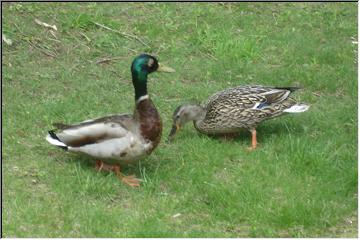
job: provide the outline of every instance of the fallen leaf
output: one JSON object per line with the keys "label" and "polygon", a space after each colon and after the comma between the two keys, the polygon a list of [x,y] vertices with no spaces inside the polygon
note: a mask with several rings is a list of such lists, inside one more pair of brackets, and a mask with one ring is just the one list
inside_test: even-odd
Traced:
{"label": "fallen leaf", "polygon": [[7,38],[5,34],[2,34],[2,39],[7,45],[11,46],[12,44],[12,40],[8,38]]}
{"label": "fallen leaf", "polygon": [[57,31],[57,29],[56,25],[51,25],[41,21],[37,19],[35,19],[35,22],[39,25],[43,26],[47,28],[50,28],[56,31]]}

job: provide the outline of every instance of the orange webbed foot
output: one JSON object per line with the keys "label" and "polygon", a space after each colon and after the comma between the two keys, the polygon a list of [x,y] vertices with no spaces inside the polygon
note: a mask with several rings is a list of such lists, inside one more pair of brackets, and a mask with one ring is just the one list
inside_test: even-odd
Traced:
{"label": "orange webbed foot", "polygon": [[245,149],[250,152],[255,150],[257,148],[255,147],[250,146]]}
{"label": "orange webbed foot", "polygon": [[120,166],[116,165],[114,166],[114,170],[118,178],[124,183],[132,187],[140,187],[140,180],[135,177],[135,175],[125,176],[121,173],[120,168]]}
{"label": "orange webbed foot", "polygon": [[141,180],[136,178],[135,175],[125,176],[125,175],[121,173],[119,165],[114,165],[108,164],[100,160],[96,160],[95,165],[96,170],[100,172],[101,171],[114,171],[119,179],[124,183],[132,187],[140,187],[140,184]]}
{"label": "orange webbed foot", "polygon": [[120,179],[122,182],[132,187],[140,187],[140,180],[135,177],[135,175],[131,175],[129,176],[122,176]]}

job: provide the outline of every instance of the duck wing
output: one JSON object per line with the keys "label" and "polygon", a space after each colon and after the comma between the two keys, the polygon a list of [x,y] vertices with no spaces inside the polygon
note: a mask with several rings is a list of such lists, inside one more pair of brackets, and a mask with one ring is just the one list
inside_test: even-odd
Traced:
{"label": "duck wing", "polygon": [[62,142],[69,147],[79,147],[90,144],[98,143],[106,140],[125,137],[129,132],[137,133],[137,125],[133,118],[132,114],[123,114],[119,115],[114,115],[93,119],[87,120],[80,123],[70,125],[59,123],[55,123],[54,125],[58,129],[49,132],[52,137]]}
{"label": "duck wing", "polygon": [[213,95],[209,97],[208,101],[204,104],[208,112],[220,107],[223,105],[231,108],[242,109],[260,109],[269,105],[283,102],[289,97],[290,93],[300,88],[297,87],[266,87],[258,85],[252,86],[241,86],[224,90]]}
{"label": "duck wing", "polygon": [[145,156],[152,147],[152,143],[144,140],[140,133],[139,123],[129,114],[123,114],[121,115],[114,115],[96,119],[89,120],[76,124],[71,125],[61,124],[57,124],[55,125],[63,129],[49,131],[49,135],[45,138],[51,144],[70,151],[84,153],[93,157],[105,160],[111,163],[115,163],[124,162],[128,163],[134,160],[137,160]]}

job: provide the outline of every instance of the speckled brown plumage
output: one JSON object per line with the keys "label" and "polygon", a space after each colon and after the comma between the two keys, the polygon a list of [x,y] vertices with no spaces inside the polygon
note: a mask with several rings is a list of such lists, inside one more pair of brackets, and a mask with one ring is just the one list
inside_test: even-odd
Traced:
{"label": "speckled brown plumage", "polygon": [[[277,88],[258,86],[242,86],[225,90],[212,95],[203,106],[206,111],[206,115],[202,121],[194,121],[195,128],[201,132],[208,134],[227,133],[237,132],[240,129],[244,128],[249,130],[254,128],[262,121],[282,115],[284,110],[297,103],[295,100],[289,97],[290,92],[296,89],[282,88]],[[266,106],[261,108],[253,108],[258,103],[266,104]]]}
{"label": "speckled brown plumage", "polygon": [[226,135],[240,132],[242,128],[249,130],[252,134],[252,147],[256,148],[256,129],[257,125],[266,120],[272,118],[288,113],[297,113],[307,111],[309,106],[305,104],[299,104],[293,99],[289,97],[292,92],[298,89],[298,87],[267,87],[256,85],[254,86],[241,86],[228,89],[218,92],[213,95],[202,105],[196,104],[183,104],[176,108],[173,115],[173,126],[169,134],[169,140],[172,140],[179,129],[188,122],[193,121],[195,128],[202,133],[212,135]]}

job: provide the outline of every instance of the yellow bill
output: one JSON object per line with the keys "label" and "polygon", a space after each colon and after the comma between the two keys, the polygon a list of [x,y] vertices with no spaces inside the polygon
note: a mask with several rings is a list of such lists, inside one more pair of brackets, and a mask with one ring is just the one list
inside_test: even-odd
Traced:
{"label": "yellow bill", "polygon": [[176,71],[172,68],[170,67],[168,67],[159,63],[158,65],[159,65],[157,69],[158,72],[165,72],[172,73]]}
{"label": "yellow bill", "polygon": [[168,137],[168,142],[171,142],[174,138],[175,134],[179,131],[180,127],[180,125],[178,124],[173,124],[173,125]]}

